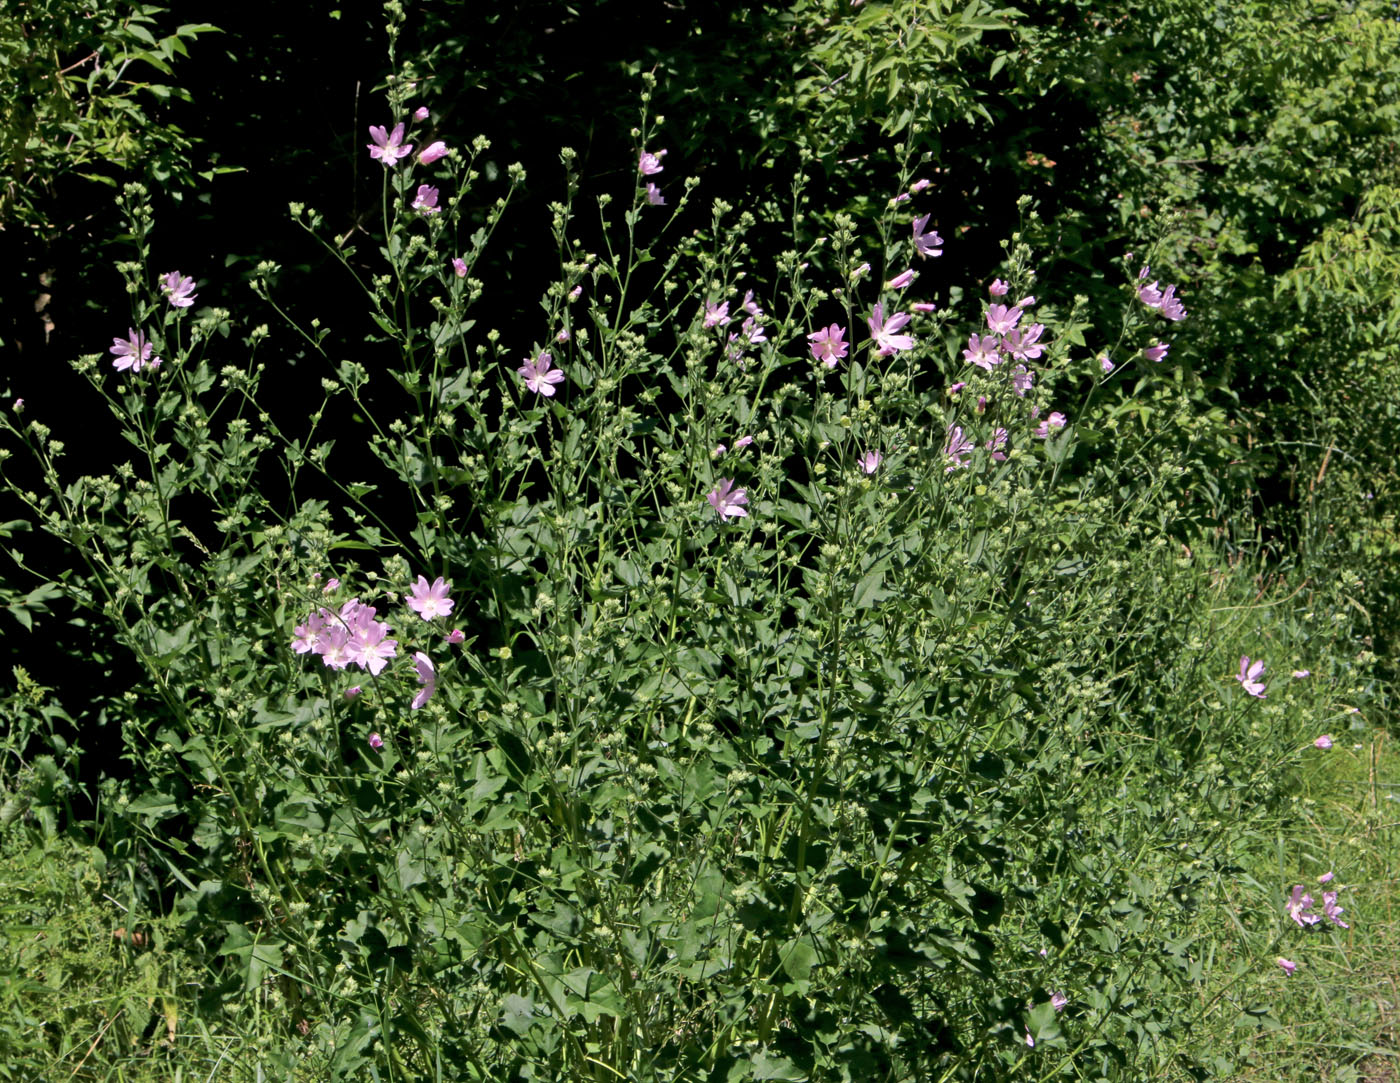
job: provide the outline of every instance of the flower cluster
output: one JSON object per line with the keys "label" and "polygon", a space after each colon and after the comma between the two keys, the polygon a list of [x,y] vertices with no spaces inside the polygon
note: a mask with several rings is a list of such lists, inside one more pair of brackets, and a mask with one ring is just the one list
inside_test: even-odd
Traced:
{"label": "flower cluster", "polygon": [[[1158,311],[1163,317],[1174,322],[1184,319],[1186,312],[1180,300],[1175,297],[1175,285],[1168,285],[1165,290],[1159,290],[1157,281],[1155,280],[1149,284],[1140,287],[1138,291],[1139,298],[1143,304]],[[1139,280],[1145,279],[1150,272],[1150,267],[1144,266],[1139,274]]]}
{"label": "flower cluster", "polygon": [[[1323,913],[1319,915],[1312,910],[1316,902],[1301,884],[1296,884],[1293,888],[1286,906],[1288,914],[1301,929],[1317,924],[1325,918],[1330,924],[1348,930],[1351,926],[1340,917],[1346,910],[1337,904],[1339,894],[1336,890],[1323,892]],[[1319,879],[1325,883],[1333,877],[1330,873]]]}
{"label": "flower cluster", "polygon": [[377,610],[352,598],[343,604],[338,612],[322,607],[308,617],[305,623],[296,627],[291,647],[298,654],[313,653],[321,656],[326,666],[340,671],[353,663],[377,676],[397,653],[397,641],[386,637],[391,629],[388,623],[376,620]]}

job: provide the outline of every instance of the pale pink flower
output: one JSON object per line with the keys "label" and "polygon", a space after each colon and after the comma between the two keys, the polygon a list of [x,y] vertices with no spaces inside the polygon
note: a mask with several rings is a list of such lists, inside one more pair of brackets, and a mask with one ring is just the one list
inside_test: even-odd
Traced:
{"label": "pale pink flower", "polygon": [[415,111],[413,116],[416,121],[422,121],[428,119],[430,112],[427,106],[420,106]]}
{"label": "pale pink flower", "polygon": [[1009,308],[1003,304],[990,305],[986,315],[986,321],[989,328],[992,332],[1002,335],[1006,335],[1014,329],[1022,314],[1021,309],[1016,307]]}
{"label": "pale pink flower", "polygon": [[384,742],[379,733],[375,732],[370,734],[368,741],[369,746],[376,751],[382,750]]}
{"label": "pale pink flower", "polygon": [[1007,456],[1004,450],[1008,441],[1009,433],[1004,427],[998,427],[985,446],[991,453],[992,461],[1005,461]]}
{"label": "pale pink flower", "polygon": [[914,312],[920,314],[927,314],[936,311],[937,305],[931,302],[914,302],[910,305]]}
{"label": "pale pink flower", "polygon": [[763,311],[754,299],[754,294],[752,290],[747,290],[740,307],[756,319],[763,316]]}
{"label": "pale pink flower", "polygon": [[968,466],[968,460],[975,447],[974,441],[966,438],[960,426],[949,426],[947,433],[947,441],[944,451],[949,463],[944,472],[949,472]]}
{"label": "pale pink flower", "polygon": [[337,623],[326,626],[319,637],[315,650],[321,657],[325,666],[337,670],[345,669],[354,659],[354,653],[351,646],[349,629],[342,624]]}
{"label": "pale pink flower", "polygon": [[1012,375],[1012,383],[1013,391],[1020,397],[1024,397],[1034,383],[1035,373],[1023,365],[1018,365]]}
{"label": "pale pink flower", "polygon": [[411,205],[413,209],[425,215],[439,213],[441,209],[438,205],[439,192],[437,188],[425,184],[418,187],[416,196]]}
{"label": "pale pink flower", "polygon": [[1277,957],[1276,962],[1278,966],[1282,969],[1287,977],[1291,977],[1296,969],[1296,963],[1283,957]]}
{"label": "pale pink flower", "polygon": [[1329,883],[1335,876],[1335,871],[1329,871],[1319,875],[1317,879],[1319,883],[1324,884]]}
{"label": "pale pink flower", "polygon": [[891,206],[895,206],[910,199],[910,194],[906,192],[899,194],[892,198],[890,202]]}
{"label": "pale pink flower", "polygon": [[741,331],[751,345],[757,345],[767,341],[765,328],[753,317],[747,317],[741,326]]}
{"label": "pale pink flower", "polygon": [[734,451],[739,451],[753,443],[754,439],[752,435],[745,435],[736,440],[734,446]]}
{"label": "pale pink flower", "polygon": [[460,278],[465,277],[468,271],[468,267],[464,259],[455,256],[450,262],[456,276]]}
{"label": "pale pink flower", "polygon": [[533,361],[527,359],[526,363],[518,368],[517,372],[521,377],[530,391],[550,398],[556,394],[555,385],[564,382],[565,376],[561,369],[552,368],[552,355],[542,351]]}
{"label": "pale pink flower", "polygon": [[1062,413],[1055,411],[1042,421],[1034,433],[1037,438],[1047,439],[1054,431],[1064,428],[1067,422],[1065,417]]}
{"label": "pale pink flower", "polygon": [[1345,909],[1337,905],[1338,892],[1333,891],[1323,893],[1323,908],[1326,919],[1336,926],[1343,928],[1350,928],[1349,924],[1341,919],[1341,915],[1345,912]]}
{"label": "pale pink flower", "polygon": [[1303,679],[1311,676],[1310,671],[1305,669],[1299,669],[1292,671],[1291,675],[1293,679]]}
{"label": "pale pink flower", "polygon": [[969,337],[969,348],[963,351],[965,360],[989,372],[1003,360],[999,350],[999,340],[997,336],[990,334],[979,336],[974,334]]}
{"label": "pale pink flower", "polygon": [[193,293],[196,283],[192,277],[183,276],[177,271],[173,271],[160,277],[160,287],[171,305],[178,308],[186,308],[191,307],[197,295]]}
{"label": "pale pink flower", "polygon": [[869,475],[873,475],[879,467],[882,461],[883,457],[878,450],[868,450],[858,461],[858,463],[865,474]]}
{"label": "pale pink flower", "polygon": [[556,336],[556,341],[561,344],[566,343],[571,339],[570,331],[566,328],[560,330]]}
{"label": "pale pink flower", "polygon": [[1025,309],[1033,306],[1036,302],[1036,297],[1032,295],[1022,298],[1017,302],[1015,307]]}
{"label": "pale pink flower", "polygon": [[735,488],[733,479],[720,478],[715,488],[707,496],[708,501],[722,521],[732,517],[747,517],[748,513],[744,506],[748,503],[747,491],[742,488]]}
{"label": "pale pink flower", "polygon": [[951,398],[956,398],[959,393],[966,387],[966,381],[958,381],[947,387],[946,394]]}
{"label": "pale pink flower", "polygon": [[392,166],[412,152],[412,145],[403,145],[402,141],[405,133],[404,123],[398,123],[388,135],[383,126],[370,126],[369,131],[374,143],[368,146],[372,158],[379,160],[386,166]]}
{"label": "pale pink flower", "polygon": [[450,645],[456,645],[462,643],[465,639],[465,635],[462,629],[456,628],[451,631],[448,635],[444,637],[444,641]]}
{"label": "pale pink flower", "polygon": [[873,307],[872,314],[867,320],[870,333],[878,349],[877,356],[885,356],[914,347],[913,337],[897,333],[912,319],[907,313],[896,313],[885,319],[881,304],[877,303]]}
{"label": "pale pink flower", "polygon": [[1185,317],[1186,312],[1179,299],[1175,297],[1175,285],[1170,285],[1164,290],[1159,290],[1155,279],[1151,284],[1141,287],[1138,292],[1139,299],[1147,306],[1156,309],[1166,318],[1173,321],[1179,321]]}
{"label": "pale pink flower", "polygon": [[1028,1047],[1034,1048],[1036,1043],[1035,1039],[1030,1031],[1028,1025],[1025,1028],[1025,1042]]}
{"label": "pale pink flower", "polygon": [[666,202],[659,188],[653,182],[648,182],[646,186],[645,195],[646,200],[649,205],[658,206],[665,206]]}
{"label": "pale pink flower", "polygon": [[359,696],[363,691],[361,686],[357,685],[349,688],[344,692],[344,698],[349,699],[353,699]]}
{"label": "pale pink flower", "polygon": [[568,300],[572,302],[576,301],[581,296],[582,290],[582,285],[577,285],[572,289],[568,295]]}
{"label": "pale pink flower", "polygon": [[821,362],[828,368],[835,368],[839,359],[847,357],[848,344],[843,341],[845,329],[834,323],[828,327],[807,335],[813,359]]}
{"label": "pale pink flower", "polygon": [[143,333],[130,328],[127,340],[115,338],[109,352],[117,357],[112,366],[119,371],[129,370],[134,373],[148,366],[154,370],[162,363],[160,358],[152,356],[153,346]]}
{"label": "pale pink flower", "polygon": [[1056,993],[1051,996],[1051,1005],[1057,1013],[1063,1011],[1069,1002],[1068,997],[1062,993]]}
{"label": "pale pink flower", "polygon": [[1002,347],[1014,359],[1018,361],[1038,360],[1041,356],[1045,347],[1038,341],[1044,330],[1043,324],[1035,323],[1028,328],[1012,330],[1003,337]]}
{"label": "pale pink flower", "polygon": [[853,280],[862,277],[870,272],[871,266],[868,262],[864,262],[851,273],[850,278]]}
{"label": "pale pink flower", "polygon": [[425,654],[417,651],[414,656],[414,664],[419,684],[424,685],[411,701],[411,709],[419,709],[425,705],[435,693],[436,687],[436,671],[431,659]]}
{"label": "pale pink flower", "polygon": [[997,277],[988,288],[989,292],[992,296],[1005,296],[1009,291],[1009,285],[1003,280]]}
{"label": "pale pink flower", "polygon": [[1329,734],[1324,734],[1316,738],[1313,743],[1315,747],[1321,750],[1330,750],[1333,746],[1333,740]]}
{"label": "pale pink flower", "polygon": [[326,629],[326,620],[318,613],[313,613],[307,619],[305,623],[294,628],[294,638],[291,644],[293,651],[299,654],[310,653],[319,653],[323,634]]}
{"label": "pale pink flower", "polygon": [[911,269],[907,269],[885,283],[886,288],[902,290],[912,283],[917,276],[917,272]]}
{"label": "pale pink flower", "polygon": [[927,214],[913,221],[913,235],[917,253],[921,258],[941,256],[943,241],[936,230],[925,232],[925,228],[931,216]]}
{"label": "pale pink flower", "polygon": [[926,179],[917,179],[911,186],[909,190],[910,194],[916,194],[929,187],[932,182]]}
{"label": "pale pink flower", "polygon": [[333,577],[327,581],[323,587],[323,594],[331,593],[340,587],[341,582],[337,577]]}
{"label": "pale pink flower", "polygon": [[348,638],[345,645],[349,660],[377,676],[387,664],[388,660],[397,654],[397,642],[386,638],[390,627],[387,623],[374,620],[377,610],[373,607],[360,604],[356,599],[352,599],[342,607],[340,617],[345,623]]}
{"label": "pale pink flower", "polygon": [[649,176],[660,173],[664,168],[659,160],[667,154],[667,150],[663,149],[653,154],[645,151],[640,152],[638,168],[641,174]]}
{"label": "pale pink flower", "polygon": [[430,165],[448,155],[449,149],[443,141],[434,141],[419,154],[419,162],[423,165]]}
{"label": "pale pink flower", "polygon": [[709,328],[726,325],[731,321],[728,312],[728,301],[721,303],[706,302],[704,313],[703,328]]}
{"label": "pale pink flower", "polygon": [[1239,681],[1248,694],[1257,698],[1266,698],[1264,683],[1259,680],[1266,668],[1262,660],[1251,661],[1248,656],[1241,656],[1239,671],[1235,679]]}
{"label": "pale pink flower", "polygon": [[1158,343],[1151,346],[1147,347],[1142,351],[1144,358],[1155,363],[1164,359],[1171,345]]}
{"label": "pale pink flower", "polygon": [[1310,911],[1314,903],[1312,896],[1305,891],[1303,885],[1294,885],[1286,907],[1289,916],[1301,927],[1305,927],[1315,924],[1321,920],[1320,916]]}
{"label": "pale pink flower", "polygon": [[1104,374],[1109,374],[1114,370],[1115,366],[1113,362],[1108,354],[1104,354],[1099,358],[1101,369]]}
{"label": "pale pink flower", "polygon": [[430,586],[425,576],[419,575],[411,591],[411,596],[406,603],[408,607],[418,613],[423,620],[430,620],[449,615],[456,603],[448,595],[452,583],[438,576]]}

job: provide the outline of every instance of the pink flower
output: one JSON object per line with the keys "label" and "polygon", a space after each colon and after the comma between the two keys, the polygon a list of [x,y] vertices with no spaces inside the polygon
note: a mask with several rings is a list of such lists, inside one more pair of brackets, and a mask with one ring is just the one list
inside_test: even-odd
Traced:
{"label": "pink flower", "polygon": [[397,642],[386,637],[390,627],[386,622],[379,622],[374,619],[377,613],[376,608],[362,605],[353,599],[341,609],[341,619],[345,622],[348,638],[345,647],[349,660],[377,676],[397,653]]}
{"label": "pink flower", "polygon": [[431,699],[436,689],[436,671],[431,659],[425,654],[417,651],[414,656],[414,661],[418,682],[424,686],[415,696],[411,703],[411,709],[420,709]]}
{"label": "pink flower", "polygon": [[323,587],[323,594],[331,593],[340,587],[341,582],[337,577],[333,577],[327,581]]}
{"label": "pink flower", "polygon": [[649,176],[660,173],[663,169],[660,160],[668,152],[664,149],[654,153],[644,151],[640,153],[638,168],[641,174]]}
{"label": "pink flower", "polygon": [[1257,698],[1266,698],[1265,691],[1265,685],[1258,679],[1266,669],[1262,660],[1255,660],[1252,664],[1248,656],[1241,656],[1239,671],[1235,679],[1241,683],[1247,693]]}
{"label": "pink flower", "polygon": [[344,698],[349,699],[353,699],[359,696],[362,692],[362,687],[358,685],[351,687],[344,692]]}
{"label": "pink flower", "polygon": [[826,367],[834,369],[839,359],[846,358],[849,345],[843,341],[845,329],[834,323],[828,327],[807,335],[812,355],[814,359],[823,363]]}
{"label": "pink flower", "polygon": [[1141,287],[1138,292],[1139,299],[1147,306],[1156,309],[1166,318],[1173,321],[1179,321],[1185,317],[1186,312],[1179,299],[1175,297],[1175,285],[1170,285],[1164,290],[1158,290],[1155,279],[1151,284]]}
{"label": "pink flower", "polygon": [[912,336],[897,334],[912,319],[907,313],[895,313],[886,322],[881,304],[877,303],[873,307],[872,314],[867,320],[870,333],[878,349],[877,356],[886,356],[915,346]]}
{"label": "pink flower", "polygon": [[989,372],[1003,360],[999,351],[999,339],[994,335],[985,335],[979,336],[974,334],[969,337],[969,348],[963,351],[964,358],[969,362]]}
{"label": "pink flower", "polygon": [[1144,358],[1155,363],[1164,359],[1170,347],[1169,344],[1158,344],[1147,347],[1142,351]]}
{"label": "pink flower", "polygon": [[568,295],[568,299],[571,303],[575,301],[581,296],[582,290],[581,284],[573,288]]}
{"label": "pink flower", "polygon": [[927,314],[936,311],[936,304],[931,302],[914,302],[910,305],[914,312],[920,314]]}
{"label": "pink flower", "polygon": [[1051,1005],[1057,1013],[1062,1011],[1067,1005],[1069,1001],[1066,995],[1057,992],[1052,995],[1051,1000]]}
{"label": "pink flower", "polygon": [[1053,431],[1064,428],[1066,424],[1066,417],[1061,413],[1056,411],[1051,413],[1046,419],[1042,421],[1034,433],[1037,438],[1047,439]]}
{"label": "pink flower", "polygon": [[868,262],[864,262],[851,272],[850,278],[853,280],[869,273],[871,267]]}
{"label": "pink flower", "polygon": [[665,206],[666,202],[660,190],[654,183],[648,182],[646,186],[645,196],[648,204],[655,206]]}
{"label": "pink flower", "polygon": [[1016,307],[1023,309],[1033,306],[1036,302],[1036,297],[1032,295],[1023,298],[1016,303]]}
{"label": "pink flower", "polygon": [[731,321],[728,312],[728,301],[721,303],[706,303],[703,322],[703,328],[709,328],[726,325]]}
{"label": "pink flower", "polygon": [[1024,397],[1028,391],[1033,385],[1035,374],[1024,365],[1018,365],[1012,375],[1012,384],[1014,392],[1020,397]]}
{"label": "pink flower", "polygon": [[925,228],[931,216],[927,214],[913,221],[913,235],[917,253],[922,259],[931,256],[939,256],[943,253],[941,247],[944,243],[936,230],[925,232]]}
{"label": "pink flower", "polygon": [[1109,374],[1114,370],[1115,366],[1109,355],[1105,354],[1100,357],[1100,362],[1101,368],[1104,374]]}
{"label": "pink flower", "polygon": [[294,637],[291,644],[293,651],[298,654],[311,653],[320,653],[323,633],[326,629],[326,621],[320,614],[314,613],[307,618],[305,623],[294,628]]}
{"label": "pink flower", "polygon": [[947,433],[947,441],[944,451],[949,463],[944,472],[949,472],[968,466],[968,459],[975,447],[974,442],[966,438],[960,426],[949,426]]}
{"label": "pink flower", "polygon": [[416,121],[422,121],[428,119],[430,112],[427,106],[421,106],[415,110],[413,116]]}
{"label": "pink flower", "polygon": [[1025,1041],[1027,1046],[1033,1048],[1036,1044],[1035,1039],[1031,1033],[1027,1025],[1025,1028]]}
{"label": "pink flower", "polygon": [[1341,919],[1341,915],[1345,912],[1344,908],[1337,905],[1338,892],[1334,891],[1324,892],[1323,899],[1323,908],[1326,919],[1336,926],[1343,928],[1350,928],[1349,924]]}
{"label": "pink flower", "polygon": [[747,290],[740,307],[756,319],[762,317],[764,313],[754,299],[754,295],[752,290]]}
{"label": "pink flower", "polygon": [[454,257],[450,262],[457,277],[461,278],[466,276],[468,269],[465,260],[459,257]]}
{"label": "pink flower", "polygon": [[992,461],[1005,461],[1007,457],[1004,450],[1007,443],[1009,434],[1005,428],[999,427],[994,432],[992,438],[984,445],[991,453]]}
{"label": "pink flower", "polygon": [[954,383],[947,388],[946,393],[950,398],[956,398],[959,393],[966,387],[966,381],[959,381]]}
{"label": "pink flower", "polygon": [[423,165],[430,165],[448,155],[449,149],[443,141],[434,141],[419,154],[419,162]]}
{"label": "pink flower", "polygon": [[742,488],[735,488],[733,479],[720,478],[714,490],[707,495],[707,499],[722,521],[732,517],[747,517],[748,513],[744,506],[748,501],[746,490]]}
{"label": "pink flower", "polygon": [[412,204],[412,208],[425,215],[439,213],[441,209],[437,205],[440,191],[435,187],[424,185],[419,185],[416,196]]}
{"label": "pink flower", "polygon": [[1303,669],[1300,669],[1292,671],[1291,675],[1293,679],[1303,679],[1308,677],[1311,675],[1309,670]]}
{"label": "pink flower", "polygon": [[119,371],[129,370],[138,373],[143,367],[148,366],[153,369],[158,368],[161,363],[160,357],[152,357],[153,346],[142,333],[129,328],[128,340],[115,338],[109,352],[117,357],[112,366]]}
{"label": "pink flower", "polygon": [[757,345],[767,341],[765,328],[753,316],[745,319],[741,327],[741,331],[751,345]]}
{"label": "pink flower", "polygon": [[450,645],[456,645],[462,643],[465,639],[465,635],[462,629],[458,628],[452,630],[448,635],[444,637],[444,641]]}
{"label": "pink flower", "polygon": [[878,450],[868,450],[857,462],[865,474],[869,475],[873,475],[879,467],[883,458],[881,454]]}
{"label": "pink flower", "polygon": [[1335,872],[1331,871],[1319,875],[1317,879],[1319,883],[1325,884],[1330,882],[1335,876]]}
{"label": "pink flower", "polygon": [[1320,916],[1310,911],[1315,902],[1311,895],[1305,892],[1303,885],[1294,885],[1286,908],[1289,916],[1301,927],[1305,927],[1315,924],[1321,920]]}
{"label": "pink flower", "polygon": [[561,344],[570,341],[571,335],[568,329],[565,328],[560,330],[556,336],[556,341]]}
{"label": "pink flower", "polygon": [[998,278],[988,287],[989,293],[993,296],[1005,296],[1009,291],[1009,285],[1003,280]]}
{"label": "pink flower", "polygon": [[1013,359],[1020,361],[1036,360],[1041,357],[1044,347],[1038,342],[1044,330],[1044,325],[1036,323],[1023,330],[1013,330],[1003,338],[1002,348],[1008,352]]}
{"label": "pink flower", "polygon": [[1006,335],[1014,329],[1022,314],[1021,309],[1016,307],[1008,308],[1004,304],[990,305],[986,315],[986,321],[990,330],[997,334]]}
{"label": "pink flower", "polygon": [[1291,977],[1296,969],[1296,963],[1283,957],[1277,957],[1276,962],[1279,967],[1282,968],[1287,977]]}
{"label": "pink flower", "polygon": [[909,190],[910,194],[916,194],[929,187],[932,182],[926,179],[919,179],[912,184]]}
{"label": "pink flower", "polygon": [[379,733],[375,732],[370,734],[368,741],[369,746],[376,751],[382,750],[384,742]]}
{"label": "pink flower", "polygon": [[528,360],[516,370],[530,391],[549,397],[555,396],[555,385],[564,382],[565,376],[561,369],[552,368],[552,355],[542,351],[533,361]]}
{"label": "pink flower", "polygon": [[736,440],[734,446],[734,450],[738,451],[748,446],[753,443],[753,436],[749,435],[745,435]]}
{"label": "pink flower", "polygon": [[1313,743],[1315,747],[1321,750],[1329,750],[1333,745],[1333,741],[1329,734],[1324,734],[1315,739]]}
{"label": "pink flower", "polygon": [[374,143],[368,147],[372,158],[379,160],[386,166],[392,166],[412,152],[412,145],[403,145],[402,141],[405,133],[404,123],[398,123],[387,136],[384,126],[370,126],[369,131]]}
{"label": "pink flower", "polygon": [[430,586],[425,576],[420,575],[412,589],[411,596],[407,601],[408,607],[418,613],[423,620],[430,620],[450,614],[455,605],[454,601],[448,597],[448,592],[451,588],[451,583],[438,576]]}
{"label": "pink flower", "polygon": [[902,290],[912,283],[917,276],[917,272],[910,269],[905,270],[886,283],[886,288]]}
{"label": "pink flower", "polygon": [[189,308],[197,297],[193,292],[196,284],[193,278],[186,276],[182,277],[177,270],[162,276],[160,280],[162,292],[166,295],[169,302],[173,307],[182,308]]}

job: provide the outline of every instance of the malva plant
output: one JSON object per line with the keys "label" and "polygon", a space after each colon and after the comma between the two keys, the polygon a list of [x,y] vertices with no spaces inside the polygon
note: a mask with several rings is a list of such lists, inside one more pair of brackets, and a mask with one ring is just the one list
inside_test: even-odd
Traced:
{"label": "malva plant", "polygon": [[[901,176],[879,253],[856,250],[851,219],[819,236],[795,181],[790,249],[757,254],[741,243],[751,218],[716,202],[704,233],[667,248],[675,218],[652,211],[665,153],[645,116],[620,226],[607,193],[595,234],[575,222],[573,152],[562,153],[568,199],[550,208],[559,273],[535,327],[485,328],[477,263],[511,192],[480,196],[477,160],[488,144],[415,157],[410,127],[432,115],[410,105],[406,79],[392,83],[389,114],[413,119],[370,129],[385,235],[376,253],[325,250],[363,291],[374,340],[343,349],[329,327],[290,323],[325,371],[320,395],[298,431],[262,407],[263,382],[277,378],[264,331],[232,351],[179,273],[144,271],[153,220],[142,189],[124,194],[137,250],[128,338],[79,363],[141,454],[109,474],[60,478],[61,449],[40,423],[2,423],[38,457],[43,495],[9,482],[38,524],[73,547],[69,594],[90,609],[144,674],[114,706],[134,770],[103,784],[144,907],[170,897],[141,869],[175,869],[173,913],[216,975],[209,995],[228,1016],[277,1019],[277,1050],[251,1052],[247,1073],[286,1072],[301,1057],[333,1078],[1044,1079],[1091,1064],[1099,1078],[1148,1079],[1199,1053],[1161,1025],[1245,1012],[1242,989],[1204,996],[1179,946],[1233,903],[1211,878],[1275,796],[1296,741],[1247,656],[1237,678],[1249,696],[1217,704],[1225,650],[1257,632],[1204,557],[1183,557],[1170,487],[1190,462],[1093,395],[1144,356],[1151,319],[1185,317],[1174,289],[1125,282],[1122,331],[1109,350],[1090,350],[1074,304],[1060,309],[1035,283],[1025,244],[1015,243],[987,295],[1018,303],[902,299],[920,259],[954,259],[928,185]],[[1336,892],[1288,903],[1298,923],[1342,926]],[[379,472],[359,477],[324,433],[360,432]],[[1252,973],[1280,979],[1273,940],[1245,935]],[[276,269],[259,267],[255,288],[280,313]],[[677,181],[673,215],[692,214],[697,184]],[[1172,366],[1137,366],[1137,378],[1169,380]]]}

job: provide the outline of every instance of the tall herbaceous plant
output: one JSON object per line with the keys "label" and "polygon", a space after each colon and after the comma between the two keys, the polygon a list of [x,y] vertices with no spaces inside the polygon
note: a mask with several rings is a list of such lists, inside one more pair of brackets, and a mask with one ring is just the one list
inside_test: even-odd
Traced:
{"label": "tall herbaceous plant", "polygon": [[[10,485],[75,560],[63,586],[123,649],[136,679],[110,715],[123,721],[126,764],[100,790],[106,850],[186,949],[204,954],[203,1027],[248,1037],[220,1071],[275,1078],[678,1079],[1044,1079],[1075,1066],[1088,1078],[1141,1079],[1194,1052],[1183,1023],[1211,1010],[1181,933],[1217,905],[1211,861],[1250,799],[1270,792],[1277,762],[1221,760],[1233,741],[1281,739],[1229,659],[1193,631],[1211,582],[1177,531],[1170,497],[1191,465],[1188,379],[1167,356],[1187,312],[1141,254],[1123,262],[1120,338],[1091,346],[1075,300],[1038,295],[1030,250],[1013,237],[999,278],[935,298],[919,272],[960,255],[919,168],[868,181],[890,191],[879,248],[862,251],[851,219],[816,237],[800,176],[792,184],[790,248],[750,250],[750,213],[715,201],[706,226],[678,236],[701,194],[643,103],[629,185],[585,202],[567,149],[552,225],[559,270],[533,322],[494,327],[475,269],[524,172],[482,179],[487,142],[436,129],[432,101],[398,77],[366,145],[382,189],[383,234],[355,247],[306,206],[292,205],[383,334],[362,346],[337,336],[333,319],[296,322],[276,266],[260,266],[254,288],[325,366],[319,394],[291,411],[273,405],[283,361],[260,350],[266,327],[239,337],[201,268],[148,266],[153,214],[140,186],[123,193],[136,253],[123,265],[132,312],[111,315],[112,348],[77,361],[126,437],[101,465],[64,454],[35,403],[13,405],[0,423],[37,458],[41,483]],[[1117,393],[1152,382],[1178,402],[1174,420]]]}

